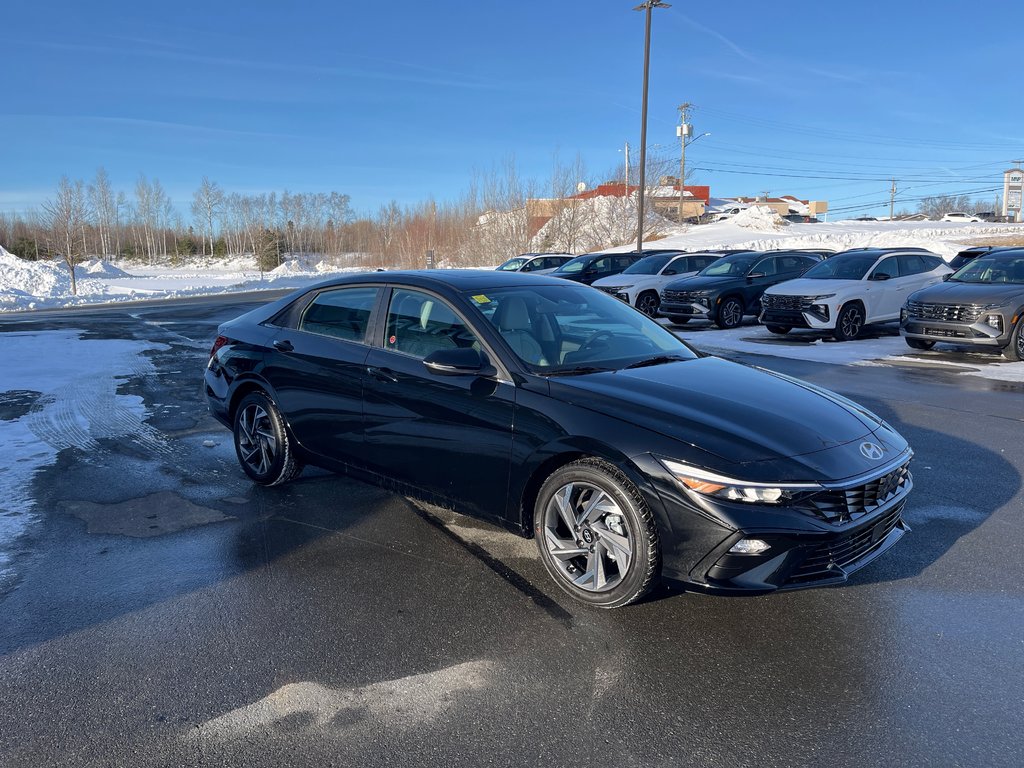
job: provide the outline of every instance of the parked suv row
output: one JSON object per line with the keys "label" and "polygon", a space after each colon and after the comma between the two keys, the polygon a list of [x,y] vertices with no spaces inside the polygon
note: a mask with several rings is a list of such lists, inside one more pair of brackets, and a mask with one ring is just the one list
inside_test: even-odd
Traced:
{"label": "parked suv row", "polygon": [[670,283],[662,290],[661,305],[658,314],[677,324],[683,324],[692,319],[710,320],[725,330],[741,325],[744,315],[756,315],[760,312],[762,295],[769,287],[798,277],[826,257],[831,251],[793,251],[750,251],[738,253],[719,259],[692,277]]}

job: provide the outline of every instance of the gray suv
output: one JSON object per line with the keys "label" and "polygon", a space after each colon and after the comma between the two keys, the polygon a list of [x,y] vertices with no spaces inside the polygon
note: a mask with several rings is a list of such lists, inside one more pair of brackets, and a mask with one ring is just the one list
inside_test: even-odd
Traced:
{"label": "gray suv", "polygon": [[909,346],[916,349],[929,349],[939,340],[956,344],[984,346],[1000,349],[1007,360],[1016,361],[1024,359],[1024,248],[993,251],[978,257],[945,278],[943,282],[912,293],[901,313],[901,332]]}

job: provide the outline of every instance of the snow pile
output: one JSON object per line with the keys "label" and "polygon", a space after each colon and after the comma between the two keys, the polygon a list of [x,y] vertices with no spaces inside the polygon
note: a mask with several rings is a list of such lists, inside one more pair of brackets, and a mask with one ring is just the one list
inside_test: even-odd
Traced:
{"label": "snow pile", "polygon": [[[603,196],[582,200],[571,201],[540,229],[531,241],[531,249],[536,251],[563,250],[580,253],[604,249],[610,244],[627,243],[636,240],[637,208],[637,199],[634,195],[628,198],[620,196]],[[651,209],[646,209],[645,214],[647,237],[655,233],[663,233],[673,229],[677,232],[685,230],[671,221],[657,214]]]}
{"label": "snow pile", "polygon": [[271,276],[291,276],[299,274],[308,274],[309,270],[297,259],[290,259],[283,262],[278,266],[266,273]]}
{"label": "snow pile", "polygon": [[132,276],[129,273],[101,259],[92,259],[83,262],[75,267],[76,277],[84,277],[123,278]]}
{"label": "snow pile", "polygon": [[784,219],[772,208],[765,206],[752,206],[741,211],[731,218],[731,223],[736,226],[748,229],[753,229],[761,231],[780,231],[791,223]]}
{"label": "snow pile", "polygon": [[14,308],[9,305],[22,303],[23,297],[50,297],[70,294],[70,277],[66,269],[54,263],[28,261],[2,250],[0,254],[0,308]]}

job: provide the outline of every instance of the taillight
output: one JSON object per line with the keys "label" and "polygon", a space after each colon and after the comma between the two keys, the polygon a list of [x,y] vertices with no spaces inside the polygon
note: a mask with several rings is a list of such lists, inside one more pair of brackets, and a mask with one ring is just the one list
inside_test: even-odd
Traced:
{"label": "taillight", "polygon": [[211,349],[209,356],[211,360],[213,359],[219,349],[228,343],[229,339],[226,336],[218,335],[215,340]]}

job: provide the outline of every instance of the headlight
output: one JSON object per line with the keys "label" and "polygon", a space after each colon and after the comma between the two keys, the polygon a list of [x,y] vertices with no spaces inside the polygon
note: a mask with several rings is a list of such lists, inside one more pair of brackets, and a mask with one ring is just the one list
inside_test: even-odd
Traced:
{"label": "headlight", "polygon": [[990,314],[985,317],[984,323],[998,331],[1002,332],[1003,328],[1001,315],[995,314]]}
{"label": "headlight", "polygon": [[821,490],[822,486],[812,483],[757,483],[724,476],[667,459],[659,459],[677,481],[689,491],[703,496],[737,502],[776,505],[787,503],[797,492]]}
{"label": "headlight", "polygon": [[690,293],[691,296],[697,298],[703,298],[707,297],[711,295],[711,290],[701,290],[699,291],[695,291]]}
{"label": "headlight", "polygon": [[837,294],[833,293],[832,294],[828,294],[809,297],[812,302],[814,302],[826,299],[832,298]]}

